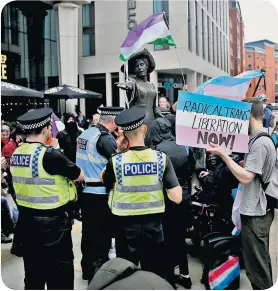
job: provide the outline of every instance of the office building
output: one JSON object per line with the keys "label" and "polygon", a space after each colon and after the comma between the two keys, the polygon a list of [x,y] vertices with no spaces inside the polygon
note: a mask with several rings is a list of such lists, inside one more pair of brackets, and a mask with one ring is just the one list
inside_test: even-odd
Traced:
{"label": "office building", "polygon": [[[167,46],[149,45],[145,46],[151,51],[156,63],[156,68],[149,78],[156,86],[159,96],[167,96],[172,104],[177,99],[179,90],[183,84],[180,66],[182,68],[189,91],[193,91],[196,87],[211,77],[230,74],[229,49],[229,8],[227,0],[203,1],[199,0],[189,1],[164,1],[160,0],[144,1],[127,0],[123,1],[100,1],[96,0],[79,8],[79,35],[81,40],[79,44],[79,86],[84,88],[102,93],[104,105],[125,106],[125,92],[121,91],[116,87],[115,82],[124,82],[124,74],[119,71],[122,63],[119,59],[119,53],[120,47],[126,37],[129,30],[152,14],[164,11],[170,30],[177,45],[177,49]],[[96,111],[93,100],[81,100],[81,109],[88,117]]]}
{"label": "office building", "polygon": [[[255,95],[266,94],[268,98],[270,103],[275,103],[275,82],[277,83],[278,78],[277,74],[278,68],[277,63],[277,44],[269,40],[265,39],[252,42],[245,43],[246,61],[246,70],[259,70],[263,69],[266,70],[265,75],[265,79],[266,80],[262,79],[258,87],[257,91]],[[258,80],[252,80],[247,95],[249,97],[253,96]]]}

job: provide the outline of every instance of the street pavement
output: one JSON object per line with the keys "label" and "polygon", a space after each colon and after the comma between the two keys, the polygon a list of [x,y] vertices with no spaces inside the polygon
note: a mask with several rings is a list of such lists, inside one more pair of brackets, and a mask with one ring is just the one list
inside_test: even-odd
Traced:
{"label": "street pavement", "polygon": [[[8,288],[18,290],[24,290],[24,268],[22,259],[10,254],[11,244],[1,244],[1,269],[2,281]],[[75,274],[75,290],[85,290],[87,287],[87,281],[82,280],[82,275],[80,263],[81,257],[80,243],[81,239],[81,222],[75,222],[72,232],[73,240],[73,246],[75,258],[74,264]],[[273,273],[275,283],[277,276],[277,258],[278,246],[277,242],[278,236],[278,210],[275,215],[275,219],[272,225],[270,237],[270,253],[272,261]],[[202,265],[199,259],[189,255],[189,261],[190,275],[193,283],[192,290],[205,290],[204,286],[200,282],[202,271]],[[250,283],[245,274],[245,270],[241,270],[240,287],[241,290],[252,290]],[[180,291],[185,288],[179,286]]]}

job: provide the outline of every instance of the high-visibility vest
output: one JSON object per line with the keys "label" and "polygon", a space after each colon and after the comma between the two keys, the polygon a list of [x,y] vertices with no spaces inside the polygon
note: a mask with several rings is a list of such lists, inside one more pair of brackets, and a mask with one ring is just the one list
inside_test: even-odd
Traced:
{"label": "high-visibility vest", "polygon": [[[105,167],[108,161],[107,159],[98,153],[97,148],[97,143],[101,134],[99,128],[95,127],[91,127],[83,132],[77,139],[77,147],[76,164],[83,170],[85,179],[84,179],[86,183],[101,183],[100,176],[101,172]],[[91,187],[86,186],[82,192],[88,193],[97,194],[107,194],[106,188],[105,186]]]}
{"label": "high-visibility vest", "polygon": [[162,213],[165,209],[162,181],[166,163],[166,157],[164,153],[150,149],[139,151],[134,151],[130,150],[124,153],[116,155],[112,157],[113,167],[116,179],[115,188],[110,192],[109,199],[109,204],[113,214],[120,216],[129,216],[151,214]]}
{"label": "high-visibility vest", "polygon": [[60,175],[51,175],[46,172],[43,167],[43,158],[48,147],[39,143],[25,143],[18,148],[17,148],[11,158],[11,172],[17,201],[20,206],[29,207],[27,208],[46,210],[55,209],[64,205],[76,199],[76,189],[73,181],[69,182],[67,178]]}

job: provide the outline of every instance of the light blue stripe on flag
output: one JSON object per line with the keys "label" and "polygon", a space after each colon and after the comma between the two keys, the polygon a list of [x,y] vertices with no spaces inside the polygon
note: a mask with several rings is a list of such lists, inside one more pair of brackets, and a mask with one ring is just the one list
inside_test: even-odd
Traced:
{"label": "light blue stripe on flag", "polygon": [[197,88],[195,92],[201,94],[203,94],[204,90],[205,87],[210,84],[211,85],[226,86],[228,87],[235,86],[239,85],[256,78],[260,78],[263,74],[264,73],[259,70],[251,70],[253,71],[248,71],[236,76],[237,77],[225,76],[219,76],[211,79],[207,81]]}
{"label": "light blue stripe on flag", "polygon": [[[194,93],[190,93],[182,91],[179,91],[179,95],[177,107],[177,110],[195,112],[202,113],[203,108],[207,105],[211,105],[209,106],[206,111],[208,115],[212,115],[219,116],[234,118],[236,114],[235,110],[239,110],[246,111],[246,120],[250,120],[250,116],[251,104],[249,103],[232,100],[224,99],[218,97],[210,96],[206,96]],[[193,108],[193,103],[196,103],[194,107]],[[218,106],[218,109],[215,107]]]}
{"label": "light blue stripe on flag", "polygon": [[213,286],[212,290],[225,290],[234,280],[240,276],[240,267],[238,262],[237,265],[232,267],[232,269],[223,280],[218,285],[214,286]]}

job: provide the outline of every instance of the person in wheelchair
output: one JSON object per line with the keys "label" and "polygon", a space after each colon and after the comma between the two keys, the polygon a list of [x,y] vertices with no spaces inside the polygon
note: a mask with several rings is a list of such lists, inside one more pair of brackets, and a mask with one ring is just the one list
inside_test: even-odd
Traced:
{"label": "person in wheelchair", "polygon": [[[216,228],[220,227],[221,232],[224,231],[228,231],[232,230],[233,226],[231,219],[232,213],[232,209],[234,200],[232,196],[232,190],[238,187],[238,182],[232,174],[222,159],[217,156],[212,154],[207,154],[207,171],[200,171],[199,177],[201,184],[202,190],[198,198],[201,203],[210,204],[215,205],[215,211],[218,224],[213,226]],[[238,164],[241,159],[239,155],[233,154],[231,156]],[[228,229],[226,226],[229,225]]]}

